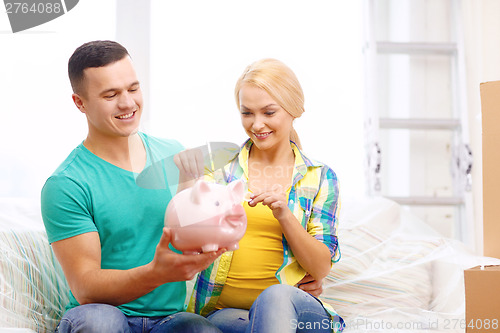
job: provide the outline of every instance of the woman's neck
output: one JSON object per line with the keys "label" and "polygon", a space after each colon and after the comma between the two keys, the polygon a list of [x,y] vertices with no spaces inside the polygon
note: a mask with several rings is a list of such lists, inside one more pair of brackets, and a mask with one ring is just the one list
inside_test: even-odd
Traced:
{"label": "woman's neck", "polygon": [[249,153],[249,160],[267,165],[294,165],[294,153],[292,148],[289,142],[285,144],[281,144],[280,146],[271,148],[272,149],[260,150],[254,143],[252,146]]}
{"label": "woman's neck", "polygon": [[255,193],[259,193],[264,191],[276,189],[276,185],[278,185],[284,190],[289,188],[292,182],[295,155],[289,143],[287,148],[283,148],[272,150],[259,150],[256,145],[252,145],[250,152],[248,163],[248,185],[250,190]]}

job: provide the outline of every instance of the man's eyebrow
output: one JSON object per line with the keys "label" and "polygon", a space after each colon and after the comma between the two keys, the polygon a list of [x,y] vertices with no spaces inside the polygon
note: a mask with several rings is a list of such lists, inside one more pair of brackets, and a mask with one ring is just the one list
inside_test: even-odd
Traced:
{"label": "man's eyebrow", "polygon": [[111,88],[107,89],[101,92],[100,95],[104,95],[111,92],[116,92],[114,91],[118,90],[118,88]]}
{"label": "man's eyebrow", "polygon": [[140,85],[140,82],[138,81],[133,81],[135,82],[131,83],[129,87],[135,86],[136,85]]}
{"label": "man's eyebrow", "polygon": [[[119,88],[108,88],[110,89],[103,90],[100,94],[100,95],[104,95],[108,93],[113,92],[120,90]],[[134,82],[130,84],[128,88],[135,86],[140,84],[139,81],[134,81]]]}

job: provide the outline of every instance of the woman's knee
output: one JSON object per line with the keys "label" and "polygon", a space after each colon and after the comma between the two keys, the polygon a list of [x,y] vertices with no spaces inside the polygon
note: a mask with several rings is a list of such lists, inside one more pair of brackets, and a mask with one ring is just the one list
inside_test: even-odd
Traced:
{"label": "woman's knee", "polygon": [[118,333],[125,332],[130,332],[126,316],[116,307],[105,304],[84,304],[71,309],[65,313],[56,331],[61,333],[65,332],[114,332]]}
{"label": "woman's knee", "polygon": [[267,302],[275,302],[279,300],[283,300],[290,299],[301,290],[295,287],[288,285],[281,284],[277,284],[271,286],[267,288],[260,294],[258,298],[266,301]]}
{"label": "woman's knee", "polygon": [[287,305],[296,309],[299,309],[303,307],[318,306],[322,308],[321,303],[313,296],[296,287],[288,285],[281,284],[277,284],[269,287],[262,292],[256,300],[261,304],[266,304],[266,306],[271,306],[281,308],[287,306]]}

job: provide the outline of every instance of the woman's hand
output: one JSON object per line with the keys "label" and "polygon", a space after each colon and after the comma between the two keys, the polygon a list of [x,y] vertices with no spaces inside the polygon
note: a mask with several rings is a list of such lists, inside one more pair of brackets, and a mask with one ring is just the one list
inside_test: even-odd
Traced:
{"label": "woman's hand", "polygon": [[319,297],[323,291],[322,280],[316,280],[309,274],[307,274],[302,280],[298,282],[296,286],[300,289],[316,297]]}
{"label": "woman's hand", "polygon": [[[281,185],[274,185],[271,190],[266,190],[251,196],[251,200],[248,204],[252,207],[260,202],[264,205],[266,205],[271,209],[274,216],[280,224],[283,233],[294,255],[301,266],[316,280],[321,281],[328,273],[331,267],[331,261],[330,252],[327,246],[313,237],[300,223],[288,207],[288,198],[286,193]],[[308,288],[312,286],[304,287]]]}
{"label": "woman's hand", "polygon": [[253,194],[250,197],[251,201],[249,202],[249,206],[254,207],[260,202],[264,205],[268,206],[272,211],[273,215],[278,221],[282,221],[284,219],[290,216],[291,212],[287,204],[288,202],[286,193],[281,185],[275,184],[270,190],[266,190],[262,192]]}

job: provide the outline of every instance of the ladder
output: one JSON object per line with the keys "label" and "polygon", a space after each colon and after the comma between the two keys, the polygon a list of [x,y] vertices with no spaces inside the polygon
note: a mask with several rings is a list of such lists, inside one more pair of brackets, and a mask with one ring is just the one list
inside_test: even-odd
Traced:
{"label": "ladder", "polygon": [[[462,24],[461,19],[461,0],[363,0],[364,27],[365,107],[365,126],[366,174],[368,194],[373,196],[381,195],[393,200],[413,211],[427,216],[432,207],[439,207],[446,212],[451,210],[452,236],[473,247],[473,211],[471,185],[472,153],[468,144],[469,140]],[[425,32],[428,16],[434,16],[434,21],[441,25],[440,29],[431,28],[431,33]],[[438,31],[447,38],[440,38]]]}

